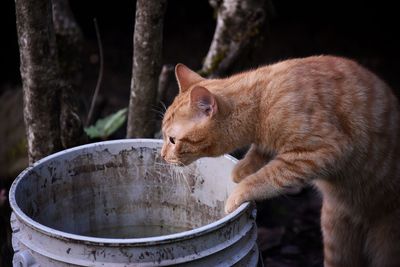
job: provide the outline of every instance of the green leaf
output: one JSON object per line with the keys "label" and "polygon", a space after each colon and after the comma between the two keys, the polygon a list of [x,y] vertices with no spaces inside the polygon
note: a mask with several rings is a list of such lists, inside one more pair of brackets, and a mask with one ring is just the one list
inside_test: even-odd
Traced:
{"label": "green leaf", "polygon": [[117,112],[106,117],[98,120],[95,124],[88,127],[84,129],[87,135],[91,138],[100,138],[105,139],[111,135],[116,131],[122,126],[126,119],[127,108],[125,108],[118,111]]}

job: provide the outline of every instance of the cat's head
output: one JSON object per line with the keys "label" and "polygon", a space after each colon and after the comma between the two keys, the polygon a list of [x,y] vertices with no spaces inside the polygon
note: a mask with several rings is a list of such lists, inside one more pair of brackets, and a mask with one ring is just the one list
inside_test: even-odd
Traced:
{"label": "cat's head", "polygon": [[168,162],[182,165],[186,165],[201,157],[208,156],[216,156],[224,153],[220,151],[221,135],[221,126],[219,122],[221,118],[220,101],[217,97],[207,89],[207,80],[202,77],[182,64],[178,64],[175,69],[176,76],[180,91],[178,95],[165,113],[162,125],[164,143],[161,152],[162,157]]}

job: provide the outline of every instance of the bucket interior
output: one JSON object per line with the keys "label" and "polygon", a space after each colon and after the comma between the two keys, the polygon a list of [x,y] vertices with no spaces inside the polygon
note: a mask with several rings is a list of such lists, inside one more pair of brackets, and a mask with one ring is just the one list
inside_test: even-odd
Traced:
{"label": "bucket interior", "polygon": [[224,203],[234,186],[229,176],[235,162],[230,157],[205,158],[185,167],[179,167],[166,164],[160,157],[161,142],[133,142],[113,142],[108,144],[90,145],[56,154],[46,159],[23,174],[15,189],[16,204],[25,214],[38,223],[63,232],[80,235],[105,238],[138,238],[165,235],[185,231],[209,224],[225,216]]}

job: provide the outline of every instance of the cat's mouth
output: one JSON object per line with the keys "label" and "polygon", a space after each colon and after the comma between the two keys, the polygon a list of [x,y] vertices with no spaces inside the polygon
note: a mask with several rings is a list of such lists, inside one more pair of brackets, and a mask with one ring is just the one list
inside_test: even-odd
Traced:
{"label": "cat's mouth", "polygon": [[185,164],[179,160],[175,159],[165,159],[165,163],[166,162],[169,164],[177,166],[184,166],[187,164]]}
{"label": "cat's mouth", "polygon": [[183,167],[191,164],[194,160],[187,160],[183,161],[176,159],[165,159],[166,162],[172,165],[177,166]]}
{"label": "cat's mouth", "polygon": [[184,167],[186,165],[184,163],[180,162],[172,161],[174,162],[167,162],[170,164],[176,166]]}

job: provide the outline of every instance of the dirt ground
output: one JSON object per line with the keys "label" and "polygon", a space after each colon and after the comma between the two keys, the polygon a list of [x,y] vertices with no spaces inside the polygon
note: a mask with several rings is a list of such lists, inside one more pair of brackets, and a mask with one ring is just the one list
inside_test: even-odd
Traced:
{"label": "dirt ground", "polygon": [[297,267],[303,266],[316,267],[323,266],[322,244],[320,226],[320,214],[321,200],[319,195],[315,189],[307,188],[296,194],[284,196],[262,202],[257,204],[258,212],[257,224],[258,226],[258,244],[266,267]]}

